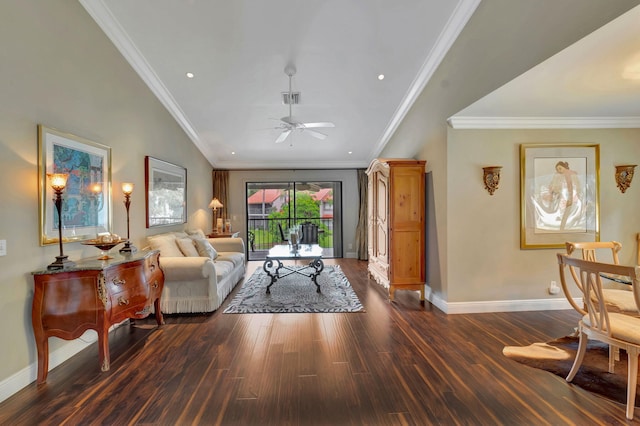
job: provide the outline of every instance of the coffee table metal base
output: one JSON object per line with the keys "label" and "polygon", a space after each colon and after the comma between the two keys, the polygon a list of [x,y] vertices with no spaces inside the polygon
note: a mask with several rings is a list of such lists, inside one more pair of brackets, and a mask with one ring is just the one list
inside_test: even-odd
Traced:
{"label": "coffee table metal base", "polygon": [[[324,268],[324,264],[321,258],[315,258],[306,266],[291,266],[283,264],[280,259],[267,259],[264,263],[263,268],[267,275],[271,278],[271,282],[267,287],[266,293],[270,295],[270,287],[280,279],[293,274],[296,274],[311,278],[311,280],[316,286],[318,294],[321,292],[317,279]],[[277,263],[277,267],[273,268],[276,261]]]}

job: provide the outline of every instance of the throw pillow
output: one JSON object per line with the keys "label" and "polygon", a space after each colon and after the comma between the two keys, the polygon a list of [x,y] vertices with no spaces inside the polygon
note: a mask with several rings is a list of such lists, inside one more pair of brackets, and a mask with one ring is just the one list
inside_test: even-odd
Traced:
{"label": "throw pillow", "polygon": [[198,254],[203,257],[208,257],[215,261],[218,255],[217,252],[210,243],[206,239],[202,238],[193,238]]}
{"label": "throw pillow", "polygon": [[190,237],[195,238],[206,238],[206,236],[202,230],[200,229],[194,229],[192,230],[187,230],[186,232]]}
{"label": "throw pillow", "polygon": [[176,239],[177,244],[180,250],[184,256],[191,257],[198,257],[199,255],[193,240],[187,237],[183,238]]}
{"label": "throw pillow", "polygon": [[152,236],[148,237],[149,244],[152,249],[161,251],[161,257],[184,257],[177,244],[175,235],[169,234],[158,234],[160,235]]}

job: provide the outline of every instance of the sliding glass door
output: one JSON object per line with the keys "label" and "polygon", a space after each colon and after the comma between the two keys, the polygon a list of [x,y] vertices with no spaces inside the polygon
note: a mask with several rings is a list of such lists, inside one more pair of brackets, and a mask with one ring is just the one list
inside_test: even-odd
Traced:
{"label": "sliding glass door", "polygon": [[270,248],[277,244],[285,244],[289,229],[306,222],[317,224],[319,230],[318,241],[323,250],[323,257],[342,257],[341,200],[341,182],[248,182],[246,186],[246,193],[247,229],[249,233],[249,260],[263,259]]}

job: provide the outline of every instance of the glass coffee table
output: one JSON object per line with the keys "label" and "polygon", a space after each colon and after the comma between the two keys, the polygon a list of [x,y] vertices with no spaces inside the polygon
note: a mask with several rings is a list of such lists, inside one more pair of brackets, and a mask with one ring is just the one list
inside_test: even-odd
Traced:
{"label": "glass coffee table", "polygon": [[[267,287],[266,293],[270,295],[270,287],[280,279],[293,274],[302,275],[311,278],[311,280],[316,286],[318,294],[321,292],[317,279],[324,267],[322,259],[322,248],[317,244],[300,244],[297,248],[287,245],[277,245],[270,249],[263,266],[264,270],[271,279],[270,283]],[[307,266],[286,265],[281,262],[285,260],[311,260]]]}

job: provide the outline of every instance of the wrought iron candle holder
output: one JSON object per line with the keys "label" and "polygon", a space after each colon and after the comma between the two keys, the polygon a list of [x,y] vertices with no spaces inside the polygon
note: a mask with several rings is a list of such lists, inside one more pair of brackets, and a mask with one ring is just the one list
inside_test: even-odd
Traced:
{"label": "wrought iron candle holder", "polygon": [[630,186],[634,175],[634,170],[637,165],[620,165],[616,167],[615,177],[617,186],[622,193],[625,193]]}
{"label": "wrought iron candle holder", "polygon": [[62,227],[62,194],[66,186],[68,174],[62,173],[49,173],[47,175],[50,180],[50,184],[54,192],[55,197],[53,200],[58,216],[59,249],[60,254],[56,257],[56,261],[47,266],[48,270],[61,269],[75,265],[75,263],[69,260],[68,256],[64,255],[63,250]]}
{"label": "wrought iron candle holder", "polygon": [[500,179],[500,173],[502,166],[489,166],[487,167],[483,167],[483,181],[486,189],[492,196],[498,188],[499,183]]}

